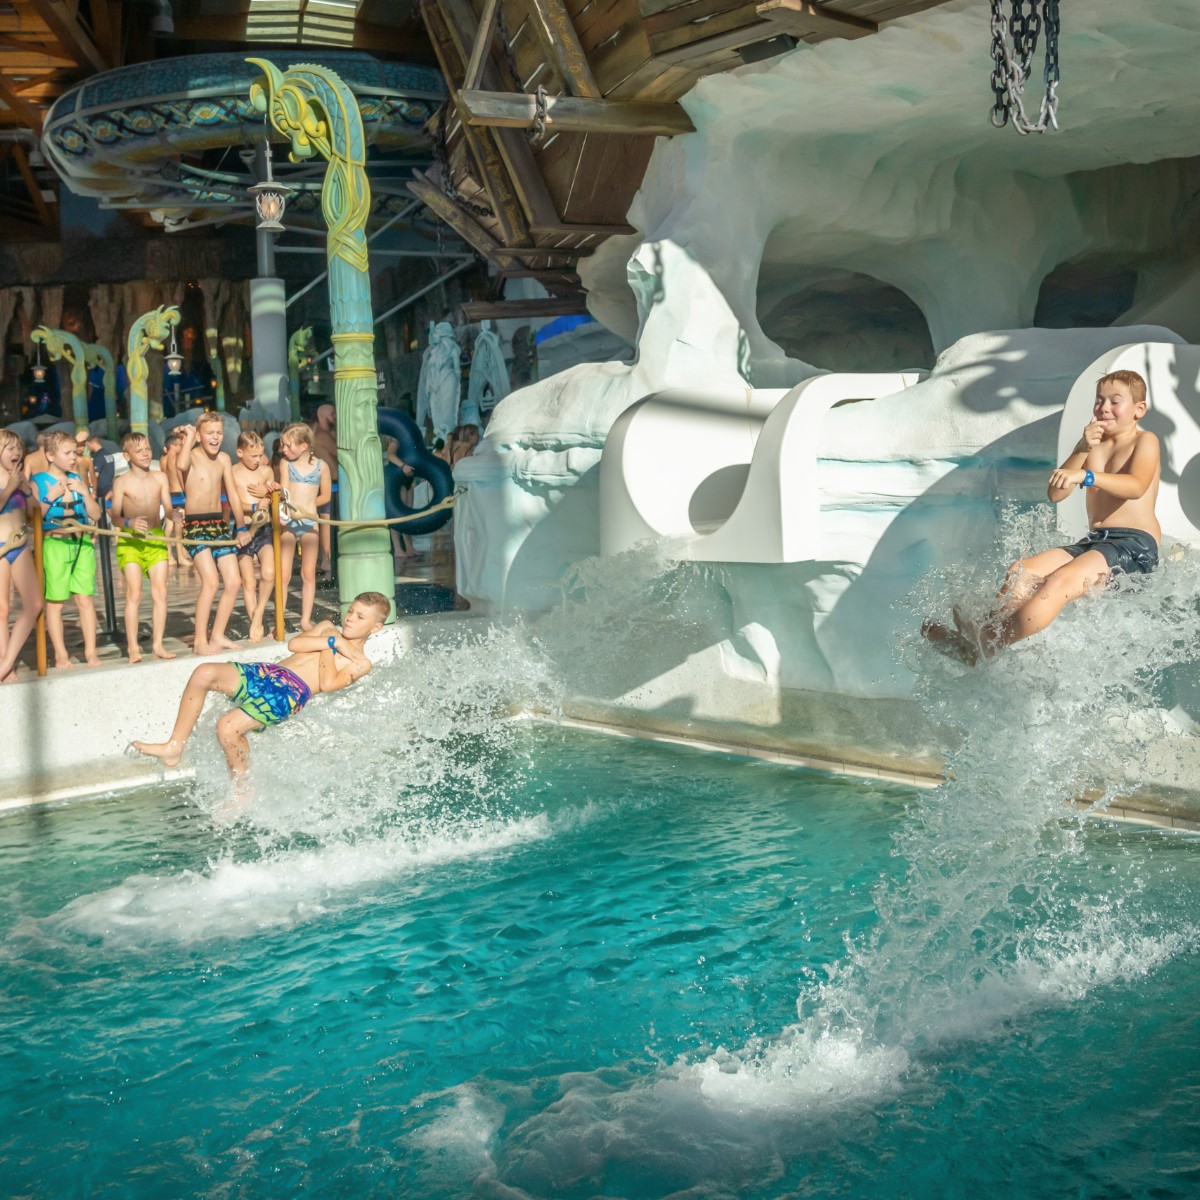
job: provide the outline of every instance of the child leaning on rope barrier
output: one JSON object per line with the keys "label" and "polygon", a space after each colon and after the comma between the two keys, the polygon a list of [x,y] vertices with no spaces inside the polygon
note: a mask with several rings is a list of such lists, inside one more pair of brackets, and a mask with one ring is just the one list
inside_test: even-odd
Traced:
{"label": "child leaning on rope barrier", "polygon": [[1121,369],[1097,380],[1093,416],[1071,454],[1049,477],[1048,498],[1057,505],[1079,488],[1086,488],[1089,532],[1074,545],[1046,550],[1012,564],[991,615],[977,627],[954,608],[954,628],[929,621],[922,626],[922,635],[941,651],[970,665],[1048,627],[1069,602],[1123,574],[1147,574],[1157,568],[1161,528],[1154,512],[1161,476],[1159,441],[1154,434],[1138,426],[1148,407],[1146,383],[1138,373]]}
{"label": "child leaning on rope barrier", "polygon": [[[202,543],[225,543],[231,541],[228,521],[222,512],[221,499],[223,490],[238,526],[236,541],[241,546],[250,540],[241,502],[233,483],[231,458],[221,449],[224,437],[224,421],[218,413],[204,413],[194,426],[185,426],[178,462],[185,493],[185,508],[182,521],[184,537],[196,543],[187,547],[201,580],[195,611],[194,652],[203,656],[238,647],[226,634],[226,626],[235,606],[241,582],[234,545]],[[210,632],[207,623],[219,585],[224,585]]]}
{"label": "child leaning on rope barrier", "polygon": [[[268,523],[252,528],[249,542],[237,549],[246,611],[250,621],[248,640],[253,644],[263,640],[265,610],[273,589],[275,575],[272,526]],[[232,469],[233,480],[248,522],[259,512],[270,512],[270,495],[279,489],[271,469],[266,460],[263,441],[257,433],[249,430],[241,432],[237,441],[237,462]],[[256,579],[255,570],[256,559],[261,579]]]}
{"label": "child leaning on rope barrier", "polygon": [[248,770],[249,745],[246,735],[286,720],[302,709],[314,695],[338,691],[367,676],[372,666],[363,649],[367,639],[384,626],[390,608],[388,598],[379,592],[365,592],[356,597],[349,607],[340,630],[328,620],[288,641],[289,656],[279,663],[208,663],[195,668],[184,691],[170,738],[165,743],[132,742],[136,750],[171,767],[178,764],[210,691],[229,696],[236,706],[217,721],[217,735],[235,784]]}
{"label": "child leaning on rope barrier", "polygon": [[94,524],[100,517],[99,505],[76,472],[77,448],[75,438],[69,433],[58,431],[47,434],[44,447],[48,469],[35,475],[32,481],[43,509],[43,561],[46,625],[55,654],[55,669],[65,669],[75,665],[66,650],[63,620],[63,605],[68,598],[75,597],[84,644],[85,661],[90,668],[101,665],[96,652],[97,619],[93,598],[95,587],[95,552],[92,534],[61,528],[63,522],[73,520],[83,524]]}
{"label": "child leaning on rope barrier", "polygon": [[163,644],[167,613],[167,586],[169,546],[165,540],[162,514],[171,512],[172,500],[168,480],[163,472],[150,470],[153,459],[151,445],[146,434],[128,433],[121,442],[130,470],[114,480],[111,513],[112,526],[119,531],[116,549],[117,563],[126,580],[125,622],[129,663],[142,662],[138,636],[139,616],[143,574],[149,581],[152,603],[152,653],[156,658],[171,659],[175,657]]}

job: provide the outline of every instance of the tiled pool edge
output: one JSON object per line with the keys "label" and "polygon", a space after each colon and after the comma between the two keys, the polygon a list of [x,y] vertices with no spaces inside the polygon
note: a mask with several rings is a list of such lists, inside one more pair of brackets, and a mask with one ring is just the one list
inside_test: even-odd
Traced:
{"label": "tiled pool edge", "polygon": [[[521,715],[533,722],[621,738],[684,746],[861,779],[898,783],[923,789],[933,789],[945,780],[941,773],[929,771],[896,771],[858,763],[849,758],[823,757],[754,744],[743,739],[718,740],[709,735],[696,736],[565,714],[557,715],[541,712],[526,712]],[[1164,809],[1140,808],[1135,795],[1124,798],[1125,802],[1096,808],[1094,799],[1081,798],[1065,801],[1067,806],[1098,818],[1162,829],[1200,833],[1200,818]]]}

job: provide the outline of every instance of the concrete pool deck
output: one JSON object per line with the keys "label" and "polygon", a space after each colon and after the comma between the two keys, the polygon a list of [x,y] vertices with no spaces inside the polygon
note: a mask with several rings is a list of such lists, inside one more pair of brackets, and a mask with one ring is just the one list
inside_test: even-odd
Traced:
{"label": "concrete pool deck", "polygon": [[[173,717],[189,674],[204,660],[185,652],[172,661],[146,660],[132,667],[120,659],[93,671],[81,667],[40,678],[31,676],[0,691],[0,742],[9,752],[0,758],[0,812],[39,804],[77,800],[193,776],[189,766],[166,770],[127,749],[133,737],[158,736]],[[516,711],[513,716],[603,735],[670,744],[924,790],[944,781],[940,761],[931,751],[917,751],[903,758],[844,741],[839,744],[799,733],[794,723],[758,727],[654,713],[584,697],[565,699],[559,711]],[[1101,817],[1181,831],[1200,832],[1200,793],[1170,786],[1139,790],[1095,812]],[[454,625],[469,625],[482,634],[492,622],[469,611],[402,617],[371,640],[371,658],[385,664]],[[224,661],[277,660],[288,653],[284,644],[269,641],[222,655]],[[845,726],[844,697],[826,697],[827,703]],[[1071,802],[1077,809],[1092,810],[1096,799],[1084,796]]]}

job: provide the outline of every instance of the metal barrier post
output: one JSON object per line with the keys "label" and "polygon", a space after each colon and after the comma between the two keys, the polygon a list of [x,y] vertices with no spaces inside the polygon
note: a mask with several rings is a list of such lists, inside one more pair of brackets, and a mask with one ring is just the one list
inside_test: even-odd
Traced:
{"label": "metal barrier post", "polygon": [[275,619],[275,633],[277,641],[284,642],[284,584],[282,568],[281,533],[279,514],[280,504],[280,493],[276,491],[271,494],[272,550],[275,573],[274,584]]}
{"label": "metal barrier post", "polygon": [[[113,572],[111,557],[111,539],[101,537],[102,546],[99,553],[101,578],[105,607],[105,633],[111,638],[115,638],[117,627],[115,616],[115,598]],[[106,529],[111,527],[108,518],[107,509],[102,507],[98,528]]]}
{"label": "metal barrier post", "polygon": [[[336,589],[338,585],[338,525],[330,525],[330,586]],[[338,502],[339,492],[336,480],[332,486],[329,507],[329,516],[336,520],[339,516],[339,506]]]}
{"label": "metal barrier post", "polygon": [[[45,584],[43,560],[43,544],[44,538],[41,506],[36,499],[30,499],[27,511],[33,530],[33,545],[35,566],[42,595],[45,596]],[[39,677],[46,677],[48,665],[46,639],[45,609],[44,604],[38,617],[35,630],[37,673]]]}

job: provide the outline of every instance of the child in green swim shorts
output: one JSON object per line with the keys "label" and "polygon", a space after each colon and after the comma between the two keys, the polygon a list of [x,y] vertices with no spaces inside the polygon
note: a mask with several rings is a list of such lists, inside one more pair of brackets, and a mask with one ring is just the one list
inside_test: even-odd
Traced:
{"label": "child in green swim shorts", "polygon": [[156,658],[169,659],[176,657],[163,644],[167,612],[168,545],[164,539],[164,517],[172,517],[172,498],[167,475],[160,470],[152,471],[153,454],[148,438],[142,433],[129,433],[120,444],[131,469],[114,481],[111,514],[113,526],[122,534],[117,541],[117,562],[126,582],[125,625],[129,662],[142,662],[139,640],[139,616],[143,575],[149,580],[152,605],[152,653]]}
{"label": "child in green swim shorts", "polygon": [[63,531],[60,524],[71,519],[86,524],[94,524],[100,517],[99,505],[76,472],[77,448],[75,438],[64,430],[47,434],[44,448],[49,470],[34,475],[32,481],[43,509],[43,557],[46,626],[54,649],[56,669],[65,669],[75,665],[66,650],[62,606],[69,597],[75,598],[83,638],[85,659],[88,666],[100,666],[96,651],[97,621],[93,598],[95,587],[95,554],[91,534]]}

